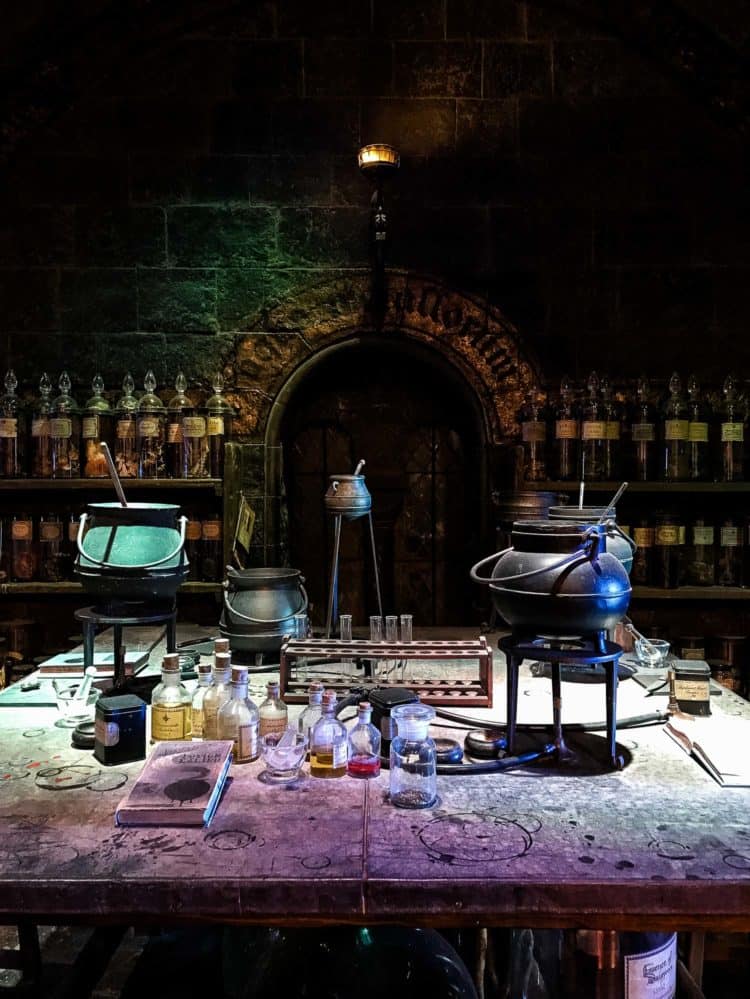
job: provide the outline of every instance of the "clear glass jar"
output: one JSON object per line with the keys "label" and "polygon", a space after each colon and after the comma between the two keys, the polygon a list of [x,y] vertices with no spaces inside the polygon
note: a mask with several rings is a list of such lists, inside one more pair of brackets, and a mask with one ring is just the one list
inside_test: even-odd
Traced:
{"label": "clear glass jar", "polygon": [[312,681],[308,689],[308,704],[298,719],[298,729],[305,736],[307,743],[309,757],[309,750],[312,730],[322,715],[322,700],[324,687],[322,682],[318,681]]}
{"label": "clear glass jar", "polygon": [[546,440],[547,430],[545,418],[544,404],[529,394],[519,414],[521,429],[523,452],[523,474],[525,481],[532,482],[543,481],[547,478],[546,455]]}
{"label": "clear glass jar", "polygon": [[37,555],[34,540],[33,521],[31,515],[27,513],[19,513],[13,516],[11,524],[11,577],[14,582],[27,582],[35,579],[37,567]]}
{"label": "clear glass jar", "polygon": [[187,382],[182,371],[177,374],[175,381],[175,394],[169,402],[167,408],[166,443],[166,468],[169,475],[175,478],[183,478],[182,429],[182,418],[185,410],[192,411],[193,404],[185,393]]}
{"label": "clear glass jar", "polygon": [[631,474],[636,481],[650,481],[656,479],[657,461],[656,419],[654,408],[650,400],[650,391],[648,379],[642,375],[638,380],[636,392],[636,401],[633,408],[630,429],[631,451]]}
{"label": "clear glass jar", "polygon": [[39,520],[38,529],[39,564],[39,580],[50,582],[58,582],[66,579],[63,539],[63,525],[58,515],[54,513],[42,515]]}
{"label": "clear glass jar", "polygon": [[82,442],[84,463],[82,475],[86,478],[107,478],[109,474],[107,463],[100,446],[103,441],[111,448],[113,443],[112,438],[112,411],[107,401],[103,396],[104,383],[101,375],[97,374],[92,381],[93,394],[84,407],[82,423]]}
{"label": "clear glass jar", "polygon": [[114,458],[118,475],[122,478],[136,478],[138,474],[137,417],[138,401],[133,394],[134,382],[131,374],[127,373],[123,380],[122,386],[124,394],[117,403],[116,408],[115,431],[115,449]]}
{"label": "clear glass jar", "polygon": [[688,584],[702,586],[712,586],[715,582],[715,533],[713,525],[707,522],[705,517],[698,516],[692,525],[686,572],[686,580]]}
{"label": "clear glass jar", "polygon": [[609,378],[605,374],[601,381],[602,406],[605,422],[605,437],[603,451],[603,468],[602,472],[604,480],[613,481],[619,479],[621,472],[621,407],[614,398]]}
{"label": "clear glass jar", "polygon": [[218,516],[202,521],[201,528],[200,578],[204,581],[220,581],[223,576],[223,541],[222,520]]}
{"label": "clear glass jar", "polygon": [[52,384],[46,372],[40,378],[39,389],[40,396],[35,402],[32,409],[31,426],[31,476],[37,478],[52,478],[51,426],[52,406],[50,398]]}
{"label": "clear glass jar", "polygon": [[288,710],[286,705],[280,697],[280,685],[278,681],[268,681],[267,686],[267,696],[260,706],[259,711],[260,726],[259,733],[261,737],[273,733],[281,734],[286,730],[288,723]]}
{"label": "clear glass jar", "polygon": [[745,403],[739,396],[734,375],[728,375],[723,385],[724,401],[720,417],[720,447],[721,459],[720,480],[727,482],[744,480],[745,425],[746,420]]}
{"label": "clear glass jar", "polygon": [[80,415],[76,402],[70,395],[71,382],[67,372],[63,371],[59,380],[60,395],[53,401],[50,425],[52,478],[78,478],[80,474]]}
{"label": "clear glass jar", "polygon": [[247,694],[248,686],[248,668],[234,665],[231,669],[231,693],[229,698],[220,708],[218,714],[218,726],[219,738],[233,740],[233,763],[240,764],[251,762],[258,758],[260,750],[259,745],[259,710]]}
{"label": "clear glass jar", "polygon": [[310,776],[322,778],[338,778],[346,775],[348,744],[348,736],[346,728],[335,716],[336,694],[332,691],[326,691],[323,698],[322,715],[312,730],[310,753]]}
{"label": "clear glass jar", "polygon": [[718,585],[736,587],[743,585],[743,529],[739,520],[732,517],[724,517],[718,532],[717,570],[716,581]]}
{"label": "clear glass jar", "polygon": [[681,581],[682,554],[684,545],[684,527],[681,523],[679,517],[670,513],[657,513],[655,517],[654,546],[654,585],[669,589],[677,588]]}
{"label": "clear glass jar", "polygon": [[192,406],[182,412],[182,458],[181,477],[189,479],[202,479],[208,476],[208,440],[206,432],[206,417],[199,413],[196,407]]}
{"label": "clear glass jar", "polygon": [[151,699],[151,742],[166,741],[188,741],[192,739],[192,697],[186,686],[181,681],[179,655],[175,653],[169,653],[164,656],[162,667],[162,681],[154,688]]}
{"label": "clear glass jar", "polygon": [[218,712],[223,705],[231,696],[230,684],[231,672],[231,655],[227,652],[216,652],[214,665],[212,671],[212,684],[208,687],[203,700],[203,740],[214,740],[219,738],[218,729]]}
{"label": "clear glass jar", "polygon": [[564,376],[561,381],[559,401],[555,411],[553,452],[551,478],[563,481],[570,481],[577,478],[579,470],[580,427],[572,383],[568,377]]}
{"label": "clear glass jar", "polygon": [[700,387],[696,377],[693,373],[688,380],[688,471],[689,479],[693,481],[706,481],[711,478],[710,435],[710,412],[708,407],[701,397]]}
{"label": "clear glass jar", "polygon": [[138,404],[137,426],[138,476],[143,479],[162,478],[165,474],[165,435],[166,413],[164,405],[155,393],[156,381],[153,371],[149,370],[144,379],[145,394],[141,398]]}
{"label": "clear glass jar", "polygon": [[392,710],[391,716],[397,727],[397,736],[391,741],[390,756],[390,801],[394,806],[407,808],[425,808],[433,806],[437,800],[436,747],[428,733],[429,725],[436,715],[433,707],[419,703],[411,703],[398,706]]}
{"label": "clear glass jar", "polygon": [[5,394],[0,397],[0,478],[13,478],[20,477],[23,473],[24,431],[24,423],[18,398],[15,394],[17,379],[12,369],[6,373],[4,382],[5,388]]}
{"label": "clear glass jar", "polygon": [[211,382],[215,393],[206,402],[208,453],[208,473],[210,477],[219,478],[223,477],[225,443],[231,439],[234,411],[230,403],[223,397],[222,392],[224,381],[222,375],[217,373]]}
{"label": "clear glass jar", "polygon": [[212,682],[212,665],[208,662],[199,662],[198,667],[198,683],[193,693],[192,706],[192,740],[200,740],[204,739],[203,722],[203,702],[208,689]]}
{"label": "clear glass jar", "polygon": [[689,410],[682,394],[681,379],[675,371],[670,378],[669,387],[670,396],[665,406],[662,432],[663,446],[662,478],[667,481],[683,481],[689,479]]}
{"label": "clear glass jar", "polygon": [[641,518],[633,528],[633,539],[637,547],[633,555],[633,561],[630,576],[632,585],[652,586],[653,576],[654,529],[647,519]]}
{"label": "clear glass jar", "polygon": [[376,776],[380,773],[381,765],[380,755],[381,735],[377,728],[371,724],[371,718],[372,708],[370,702],[361,702],[358,707],[358,720],[349,733],[347,772],[351,777],[368,779]]}
{"label": "clear glass jar", "polygon": [[604,476],[604,454],[607,430],[607,414],[598,397],[599,389],[599,378],[596,372],[591,372],[587,382],[588,396],[582,405],[581,436],[581,478],[586,481],[601,481]]}

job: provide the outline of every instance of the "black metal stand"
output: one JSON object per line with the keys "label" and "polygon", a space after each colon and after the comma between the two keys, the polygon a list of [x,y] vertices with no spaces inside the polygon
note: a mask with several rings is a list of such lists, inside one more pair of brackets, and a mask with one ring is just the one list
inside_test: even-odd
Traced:
{"label": "black metal stand", "polygon": [[515,744],[519,670],[523,659],[532,659],[550,663],[552,684],[554,741],[558,758],[563,759],[572,755],[565,744],[562,730],[561,665],[572,666],[602,665],[605,671],[607,735],[610,765],[615,769],[622,769],[625,760],[617,754],[616,739],[616,711],[618,680],[618,663],[623,649],[607,639],[602,631],[583,636],[567,638],[511,635],[499,640],[498,647],[506,655],[507,673],[507,744],[509,753],[513,753]]}
{"label": "black metal stand", "polygon": [[[343,517],[337,513],[334,517],[334,544],[326,621],[326,630],[325,637],[330,639],[332,631],[336,631],[338,619],[338,583],[341,530]],[[381,592],[373,523],[371,510],[366,514],[369,525],[369,534],[373,563],[379,615],[383,616]]]}
{"label": "black metal stand", "polygon": [[113,687],[119,686],[124,679],[125,665],[122,653],[122,632],[124,627],[166,623],[167,652],[176,652],[176,603],[172,601],[163,605],[130,604],[116,605],[91,606],[74,611],[74,616],[83,626],[83,640],[84,669],[94,665],[94,646],[97,629],[112,626],[114,630],[114,668]]}

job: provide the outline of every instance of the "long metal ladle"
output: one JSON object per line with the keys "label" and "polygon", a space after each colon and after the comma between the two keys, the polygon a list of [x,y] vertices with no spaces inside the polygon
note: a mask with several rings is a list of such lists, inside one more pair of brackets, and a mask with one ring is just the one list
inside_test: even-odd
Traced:
{"label": "long metal ladle", "polygon": [[100,442],[100,448],[106,460],[110,477],[122,507],[127,507],[128,505],[124,492],[121,481],[118,474],[107,443],[105,442]]}

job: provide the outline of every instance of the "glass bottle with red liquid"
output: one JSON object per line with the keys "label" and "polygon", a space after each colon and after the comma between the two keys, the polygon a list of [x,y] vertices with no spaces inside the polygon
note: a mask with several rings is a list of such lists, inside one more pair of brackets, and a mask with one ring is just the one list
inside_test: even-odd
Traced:
{"label": "glass bottle with red liquid", "polygon": [[380,753],[381,735],[377,728],[370,723],[372,708],[370,702],[361,702],[358,707],[358,721],[348,735],[349,748],[348,753],[347,772],[349,776],[366,779],[379,775],[381,766]]}

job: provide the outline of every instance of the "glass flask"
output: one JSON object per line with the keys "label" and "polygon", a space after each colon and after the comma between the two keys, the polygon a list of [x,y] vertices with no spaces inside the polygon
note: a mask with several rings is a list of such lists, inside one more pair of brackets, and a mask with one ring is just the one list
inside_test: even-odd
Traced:
{"label": "glass flask", "polygon": [[231,666],[231,695],[218,710],[218,726],[219,738],[233,740],[233,763],[238,764],[251,762],[259,757],[259,710],[248,696],[248,671],[246,667]]}
{"label": "glass flask", "polygon": [[22,476],[23,472],[24,434],[23,419],[18,398],[15,393],[17,385],[17,377],[11,368],[6,374],[4,380],[5,394],[0,397],[0,478],[16,478]]}
{"label": "glass flask", "polygon": [[735,376],[730,374],[726,377],[723,387],[724,400],[720,420],[720,443],[721,465],[718,476],[722,482],[742,481],[744,477],[745,423],[746,416],[744,401],[739,398]]}
{"label": "glass flask", "polygon": [[665,405],[663,427],[663,445],[662,478],[667,481],[682,481],[688,479],[689,469],[688,460],[689,412],[681,390],[681,381],[678,373],[672,373],[669,384],[669,397]]}
{"label": "glass flask", "polygon": [[428,734],[429,726],[435,715],[434,708],[420,703],[410,703],[397,706],[392,710],[391,716],[396,725],[397,734],[390,744],[390,800],[394,806],[407,808],[426,808],[434,805],[437,799],[436,746]]}
{"label": "glass flask", "polygon": [[650,400],[649,381],[644,375],[638,379],[630,431],[631,441],[631,455],[632,477],[637,481],[650,481],[657,479],[657,443],[655,410]]}
{"label": "glass flask", "polygon": [[163,658],[161,683],[154,688],[151,699],[151,742],[192,740],[192,696],[181,680],[179,658],[178,653],[168,653]]}
{"label": "glass flask", "polygon": [[167,422],[165,450],[166,454],[165,460],[167,473],[172,477],[177,478],[183,477],[182,429],[182,418],[185,410],[193,411],[193,403],[185,394],[187,383],[183,372],[179,371],[176,377],[174,385],[176,393],[169,402],[167,408]]}
{"label": "glass flask", "polygon": [[605,421],[605,438],[603,448],[603,478],[608,481],[619,479],[621,472],[621,408],[613,396],[611,384],[606,374],[601,380],[601,388],[602,408]]}
{"label": "glass flask", "polygon": [[274,733],[280,734],[286,730],[288,722],[288,712],[286,704],[281,700],[279,681],[268,681],[267,686],[267,696],[260,706],[259,711],[260,727],[258,735],[262,736]]}
{"label": "glass flask", "polygon": [[85,403],[82,422],[83,474],[84,478],[107,478],[109,474],[106,460],[100,446],[101,441],[106,443],[112,449],[112,409],[103,395],[104,383],[101,375],[97,374],[92,381],[93,396]]}
{"label": "glass flask", "polygon": [[60,395],[52,402],[52,411],[50,425],[52,478],[76,478],[80,476],[80,417],[77,404],[70,394],[71,382],[67,372],[63,371],[59,380]]}
{"label": "glass flask", "polygon": [[208,445],[208,473],[210,477],[217,478],[223,477],[225,443],[231,439],[232,425],[234,411],[231,405],[222,395],[224,380],[221,374],[217,372],[212,381],[214,393],[206,402],[207,424],[206,428]]}
{"label": "glass flask", "polygon": [[555,411],[554,438],[551,477],[560,481],[571,481],[577,479],[579,470],[580,427],[572,382],[565,375],[561,380],[559,401]]}
{"label": "glass flask", "polygon": [[198,663],[198,683],[193,693],[192,706],[192,740],[202,740],[204,736],[203,725],[203,702],[207,691],[212,682],[212,663],[203,661]]}
{"label": "glass flask", "polygon": [[311,737],[311,732],[315,725],[322,715],[322,702],[324,686],[322,682],[318,681],[312,681],[308,689],[308,704],[298,719],[298,729],[306,738],[308,749],[308,756]]}
{"label": "glass flask", "polygon": [[707,405],[701,398],[700,388],[696,377],[693,373],[688,380],[688,478],[693,481],[708,481],[711,477],[711,463],[709,439],[709,411]]}
{"label": "glass flask", "polygon": [[49,377],[45,371],[40,379],[39,388],[39,397],[35,402],[32,409],[31,428],[31,476],[37,478],[52,478],[52,459],[50,430],[51,426],[52,408],[50,397],[52,386]]}
{"label": "glass flask", "polygon": [[584,401],[582,407],[581,436],[581,478],[585,481],[601,481],[604,476],[604,452],[606,437],[606,413],[599,399],[599,378],[596,372],[592,370],[587,382],[588,397]]}
{"label": "glass flask", "polygon": [[212,670],[212,682],[205,693],[203,701],[203,740],[214,740],[219,738],[218,729],[218,712],[225,702],[230,699],[231,663],[231,656],[229,652],[222,652],[216,651],[214,659],[214,664]]}
{"label": "glass flask", "polygon": [[137,419],[138,401],[133,394],[134,386],[134,380],[128,371],[122,382],[123,395],[117,403],[115,410],[115,447],[114,458],[118,475],[122,478],[136,478],[138,474]]}
{"label": "glass flask", "polygon": [[41,581],[54,582],[63,581],[66,577],[64,552],[63,551],[63,524],[57,513],[50,513],[41,515],[38,525],[39,577]]}
{"label": "glass flask", "polygon": [[381,764],[380,755],[381,735],[377,728],[371,723],[372,708],[370,702],[360,702],[358,706],[358,718],[354,727],[350,730],[348,738],[348,752],[347,773],[353,777],[366,779],[377,776],[380,772]]}
{"label": "glass flask", "polygon": [[156,381],[153,371],[148,370],[144,379],[145,393],[138,402],[137,423],[138,475],[144,479],[159,478],[165,476],[165,453],[164,455],[166,413],[164,405],[155,393]]}
{"label": "glass flask", "polygon": [[346,727],[335,717],[336,697],[335,691],[326,691],[323,696],[322,715],[312,730],[310,750],[310,776],[322,778],[337,778],[345,776],[347,767],[348,737]]}

